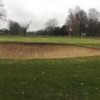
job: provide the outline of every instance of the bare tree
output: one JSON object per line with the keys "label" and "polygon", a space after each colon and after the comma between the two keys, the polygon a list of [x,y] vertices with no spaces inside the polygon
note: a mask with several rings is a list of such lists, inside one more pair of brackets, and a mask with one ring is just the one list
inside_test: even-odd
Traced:
{"label": "bare tree", "polygon": [[21,25],[24,35],[26,35],[26,33],[29,28],[31,24],[32,20],[29,20],[31,21],[25,24]]}
{"label": "bare tree", "polygon": [[87,22],[87,16],[85,11],[84,10],[80,10],[77,14],[76,12],[75,18],[76,16],[76,22],[79,29],[79,35],[81,35],[81,33],[85,32],[85,30]]}
{"label": "bare tree", "polygon": [[52,18],[54,19],[49,19],[45,25],[46,25],[46,29],[49,33],[49,35],[52,35],[55,28],[56,27],[58,26],[58,22],[56,18]]}
{"label": "bare tree", "polygon": [[69,14],[66,20],[66,29],[68,32],[71,28],[72,29],[72,33],[69,35],[75,35],[78,31],[77,25],[76,21],[75,14],[74,10],[70,9],[69,10]]}
{"label": "bare tree", "polygon": [[1,0],[0,1],[0,20],[6,20],[6,11],[4,7],[3,1]]}
{"label": "bare tree", "polygon": [[95,8],[90,8],[88,14],[88,19],[92,20],[97,21],[99,20],[100,14]]}
{"label": "bare tree", "polygon": [[96,27],[99,21],[100,14],[95,8],[91,8],[90,10],[89,8],[88,17],[88,35],[90,35],[94,36],[95,35]]}
{"label": "bare tree", "polygon": [[70,9],[69,12],[68,19],[67,17],[66,24],[68,28],[69,26],[69,29],[72,29],[72,33],[74,33],[71,35],[81,35],[81,33],[85,31],[85,27],[87,22],[87,16],[85,11],[81,9],[79,9],[81,8],[77,6],[75,9],[75,10]]}

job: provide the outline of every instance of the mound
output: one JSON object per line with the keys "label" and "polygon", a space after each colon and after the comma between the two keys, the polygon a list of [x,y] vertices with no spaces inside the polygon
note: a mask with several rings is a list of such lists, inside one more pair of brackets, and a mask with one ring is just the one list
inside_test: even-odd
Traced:
{"label": "mound", "polygon": [[0,58],[4,58],[9,59],[7,58],[16,59],[27,59],[42,58],[42,59],[45,58],[65,58],[76,57],[91,56],[100,55],[100,50],[98,49],[88,48],[76,46],[65,45],[59,44],[54,44],[38,43],[0,43]]}

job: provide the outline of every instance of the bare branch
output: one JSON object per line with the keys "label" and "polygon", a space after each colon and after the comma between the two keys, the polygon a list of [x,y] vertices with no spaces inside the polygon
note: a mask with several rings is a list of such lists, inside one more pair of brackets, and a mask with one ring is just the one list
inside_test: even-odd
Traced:
{"label": "bare branch", "polygon": [[54,28],[58,26],[58,22],[56,18],[52,18],[54,19],[49,19],[45,25],[46,26],[46,30],[51,33],[49,34],[52,35],[52,33],[54,29]]}

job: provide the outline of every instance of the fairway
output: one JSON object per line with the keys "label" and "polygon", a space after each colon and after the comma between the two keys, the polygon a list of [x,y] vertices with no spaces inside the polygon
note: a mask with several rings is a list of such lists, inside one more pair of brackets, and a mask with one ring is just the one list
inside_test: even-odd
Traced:
{"label": "fairway", "polygon": [[88,57],[86,58],[65,59],[41,60],[0,60],[0,100],[100,100],[100,57]]}
{"label": "fairway", "polygon": [[100,48],[100,38],[98,37],[75,37],[61,36],[24,36],[12,35],[14,36],[10,35],[0,35],[0,42],[24,42],[28,43],[26,42],[31,43],[55,43],[68,44],[72,44],[80,46],[91,47]]}

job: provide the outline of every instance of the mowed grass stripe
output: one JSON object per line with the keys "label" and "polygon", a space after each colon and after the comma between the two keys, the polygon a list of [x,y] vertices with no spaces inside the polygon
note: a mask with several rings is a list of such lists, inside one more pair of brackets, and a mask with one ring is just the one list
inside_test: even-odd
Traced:
{"label": "mowed grass stripe", "polygon": [[100,57],[84,57],[86,58],[82,58],[62,59],[49,59],[41,60],[43,59],[35,60],[5,60],[1,59],[0,62],[0,99],[3,100],[100,100]]}

